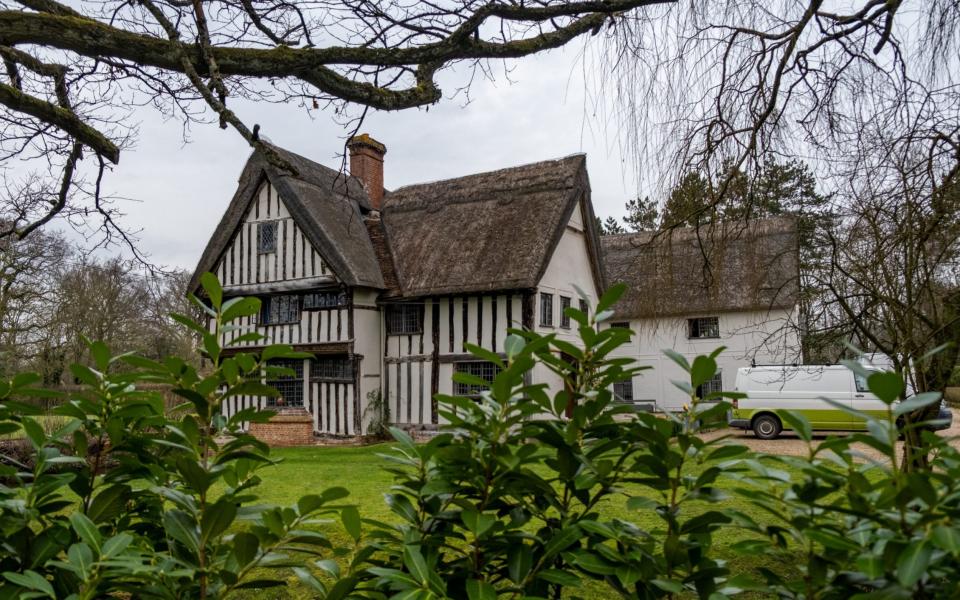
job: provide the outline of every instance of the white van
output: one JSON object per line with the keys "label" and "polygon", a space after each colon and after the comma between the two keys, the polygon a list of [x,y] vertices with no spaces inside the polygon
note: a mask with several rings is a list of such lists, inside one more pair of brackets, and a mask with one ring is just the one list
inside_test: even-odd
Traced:
{"label": "white van", "polygon": [[[783,421],[777,414],[783,410],[790,410],[804,415],[814,430],[839,431],[866,430],[866,421],[827,403],[823,398],[846,404],[864,413],[880,417],[886,414],[887,406],[870,392],[865,379],[844,366],[761,366],[738,369],[735,390],[747,394],[746,398],[736,401],[728,417],[730,427],[753,430],[756,436],[763,439],[775,439],[783,429]],[[941,403],[941,411],[934,429],[947,428],[952,416],[947,408]],[[946,419],[946,424],[939,422]]]}

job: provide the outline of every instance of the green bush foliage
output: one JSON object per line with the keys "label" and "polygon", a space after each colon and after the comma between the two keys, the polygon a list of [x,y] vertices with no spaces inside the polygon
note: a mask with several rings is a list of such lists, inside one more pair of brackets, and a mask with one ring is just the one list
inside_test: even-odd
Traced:
{"label": "green bush foliage", "polygon": [[[268,419],[272,413],[252,409],[224,419],[219,406],[232,395],[275,395],[262,381],[274,370],[268,359],[304,357],[285,346],[269,346],[259,354],[225,352],[219,341],[238,318],[258,311],[256,299],[224,299],[219,283],[210,274],[202,279],[210,305],[197,301],[212,321],[209,328],[178,315],[174,317],[202,337],[205,369],[175,357],[159,362],[132,355],[113,356],[102,343],[89,344],[96,367],[74,367],[72,374],[86,386],[55,409],[64,425],[47,432],[36,422],[36,407],[20,399],[45,394],[29,374],[0,383],[0,434],[24,433],[32,449],[31,464],[4,457],[0,470],[0,598],[223,598],[284,584],[292,573],[319,598],[423,599],[574,598],[587,580],[620,598],[731,597],[749,591],[789,598],[956,598],[954,575],[960,567],[960,455],[943,438],[924,433],[933,457],[930,472],[905,472],[897,467],[898,417],[940,400],[933,394],[898,402],[902,383],[895,373],[868,374],[870,389],[890,406],[884,418],[868,418],[868,432],[814,443],[809,424],[798,414],[785,419],[809,447],[806,457],[761,456],[720,436],[701,436],[701,425],[722,418],[735,394],[718,392],[699,399],[694,391],[717,372],[716,352],[692,360],[667,352],[688,376],[675,384],[691,397],[683,412],[661,416],[635,412],[613,400],[613,383],[635,375],[640,369],[615,353],[629,338],[629,329],[600,327],[621,290],[611,290],[590,315],[566,308],[580,335],[579,345],[525,331],[511,331],[502,356],[471,346],[472,354],[500,369],[492,385],[460,373],[459,382],[490,388],[475,396],[438,399],[449,426],[424,445],[394,428],[395,451],[382,457],[395,482],[384,496],[395,517],[390,523],[366,519],[339,486],[303,497],[291,507],[263,505],[257,499],[258,475],[272,464],[268,448],[244,432],[246,423]],[[791,568],[735,574],[716,554],[717,543],[736,531],[735,554],[783,556]],[[628,520],[604,517],[603,505],[624,502],[630,511],[656,516],[658,526],[643,528]],[[552,395],[544,384],[531,384],[530,371],[539,364],[565,385]],[[157,385],[169,386],[184,402],[183,409],[165,413]],[[324,533],[332,519],[350,535],[347,547],[336,547]],[[738,495],[761,510],[750,514],[733,509],[728,494]],[[885,461],[859,455],[857,443],[872,447]]]}

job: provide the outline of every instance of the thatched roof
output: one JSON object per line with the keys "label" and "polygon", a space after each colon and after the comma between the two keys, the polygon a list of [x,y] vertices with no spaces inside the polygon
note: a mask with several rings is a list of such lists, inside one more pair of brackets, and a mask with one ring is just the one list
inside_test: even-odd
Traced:
{"label": "thatched roof", "polygon": [[189,289],[196,290],[200,274],[213,269],[230,242],[261,182],[268,179],[277,189],[295,220],[341,281],[349,285],[379,288],[392,298],[535,288],[581,199],[586,208],[585,229],[597,285],[603,287],[600,245],[592,224],[594,220],[584,156],[580,155],[436,182],[408,186],[386,194],[379,219],[370,209],[368,197],[359,181],[290,152],[274,149],[298,171],[295,177],[270,164],[257,152],[252,154],[241,175],[238,189],[200,260]]}
{"label": "thatched roof", "polygon": [[790,308],[796,305],[799,287],[799,255],[796,222],[793,218],[781,217],[695,228],[681,228],[668,232],[646,232],[602,237],[602,244],[608,284],[627,283],[628,290],[614,308],[619,318],[641,318],[687,314],[692,315],[736,311]]}
{"label": "thatched roof", "polygon": [[369,199],[360,181],[293,153],[274,146],[273,149],[297,171],[295,176],[271,164],[258,152],[252,153],[240,176],[237,190],[201,257],[190,283],[190,290],[197,290],[200,275],[215,268],[223,252],[227,248],[262,182],[268,180],[278,191],[289,211],[313,246],[318,250],[338,278],[348,285],[384,288],[384,282],[376,255],[361,214],[369,210]]}
{"label": "thatched roof", "polygon": [[583,198],[590,214],[585,218],[597,285],[602,286],[602,270],[589,199],[589,186],[583,154],[442,181],[404,187],[386,194],[383,207],[382,220],[400,288],[392,294],[410,297],[441,294],[481,292],[505,289],[528,289],[536,287],[574,211]]}

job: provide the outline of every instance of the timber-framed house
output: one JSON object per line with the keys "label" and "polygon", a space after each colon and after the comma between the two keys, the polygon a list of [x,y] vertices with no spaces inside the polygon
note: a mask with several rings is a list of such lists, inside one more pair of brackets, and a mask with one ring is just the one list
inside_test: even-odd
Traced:
{"label": "timber-framed house", "polygon": [[[229,336],[255,331],[267,337],[265,342],[246,342],[239,347],[250,352],[265,343],[285,343],[314,354],[316,358],[288,364],[296,375],[274,382],[285,406],[302,406],[311,416],[317,434],[356,435],[366,431],[368,402],[380,394],[395,425],[426,429],[441,422],[433,397],[438,393],[473,394],[451,380],[455,370],[493,379],[493,366],[466,353],[468,342],[502,354],[508,327],[522,327],[572,338],[576,335],[562,309],[594,302],[605,283],[584,154],[387,191],[383,183],[384,145],[363,134],[350,140],[350,176],[274,146],[274,150],[295,172],[277,166],[255,151],[242,171],[236,192],[200,259],[190,287],[196,291],[200,274],[213,271],[223,283],[225,296],[256,296],[262,300],[262,310]],[[223,408],[228,415],[246,407],[268,407],[278,402],[270,397],[239,397]],[[535,380],[557,386],[545,368],[532,374]]]}

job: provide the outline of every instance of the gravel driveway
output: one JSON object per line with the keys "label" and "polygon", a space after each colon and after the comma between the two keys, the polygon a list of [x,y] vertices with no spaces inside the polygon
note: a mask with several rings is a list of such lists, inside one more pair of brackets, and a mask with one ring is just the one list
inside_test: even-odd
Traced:
{"label": "gravel driveway", "polygon": [[[713,439],[725,435],[730,442],[746,446],[755,451],[769,454],[803,456],[807,454],[806,444],[790,430],[785,430],[777,440],[762,440],[758,438],[750,431],[729,428],[705,433],[704,438]],[[943,437],[951,438],[951,445],[960,448],[960,419],[955,418],[950,428],[937,433]],[[881,455],[877,451],[859,443],[856,447],[866,455],[880,459]],[[814,444],[818,443],[833,435],[845,435],[843,432],[827,434],[814,434]]]}

